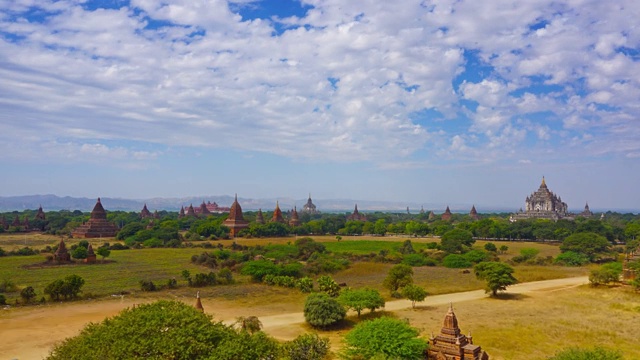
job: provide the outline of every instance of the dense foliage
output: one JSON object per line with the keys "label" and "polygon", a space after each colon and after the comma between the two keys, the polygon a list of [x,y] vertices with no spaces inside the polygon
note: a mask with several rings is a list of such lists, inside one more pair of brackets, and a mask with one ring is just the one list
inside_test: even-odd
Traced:
{"label": "dense foliage", "polygon": [[385,301],[377,290],[366,288],[361,289],[347,289],[341,292],[337,300],[348,309],[355,310],[359,317],[363,309],[368,309],[372,312],[379,308],[384,307]]}
{"label": "dense foliage", "polygon": [[387,317],[382,317],[377,319],[359,323],[356,327],[345,336],[345,342],[344,357],[348,359],[370,359],[375,358],[412,360],[413,359],[424,359],[423,353],[427,347],[427,342],[419,337],[419,331],[404,321]]}
{"label": "dense foliage", "polygon": [[315,327],[324,328],[334,325],[342,321],[346,315],[346,311],[342,305],[335,299],[324,293],[315,293],[308,296],[305,302],[304,311],[305,320],[311,325]]}
{"label": "dense foliage", "polygon": [[507,264],[496,262],[483,262],[476,265],[474,269],[477,278],[486,281],[486,292],[491,292],[492,296],[496,296],[498,291],[505,291],[507,286],[513,285],[518,282],[513,275],[514,269]]}

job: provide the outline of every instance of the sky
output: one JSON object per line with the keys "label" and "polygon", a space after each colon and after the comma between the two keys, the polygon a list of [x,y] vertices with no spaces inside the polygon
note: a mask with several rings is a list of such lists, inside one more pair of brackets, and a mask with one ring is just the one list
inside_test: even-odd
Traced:
{"label": "sky", "polygon": [[592,209],[640,209],[640,2],[633,0],[428,1],[342,0],[0,0],[0,196],[47,194],[63,196],[142,198],[237,194],[246,198],[279,198],[354,199],[432,204],[475,204],[481,213],[483,207],[523,207],[525,197],[537,189],[544,175],[548,186],[574,209],[581,209],[587,201]]}

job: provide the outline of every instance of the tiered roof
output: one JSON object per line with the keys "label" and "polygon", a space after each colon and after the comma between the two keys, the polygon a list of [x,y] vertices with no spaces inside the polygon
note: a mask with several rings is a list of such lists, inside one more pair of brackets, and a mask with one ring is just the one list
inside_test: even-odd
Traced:
{"label": "tiered roof", "polygon": [[442,359],[451,360],[489,360],[488,354],[482,350],[480,346],[474,345],[471,335],[467,336],[462,334],[458,325],[458,321],[451,304],[444,319],[440,334],[436,336],[431,335],[427,358],[430,360],[438,360]]}
{"label": "tiered roof", "polygon": [[146,203],[145,203],[142,210],[141,211],[140,216],[142,219],[154,217],[148,209]]}
{"label": "tiered roof", "polygon": [[194,208],[192,204],[190,204],[186,212],[186,216],[189,217],[197,217],[196,213],[195,212]]}
{"label": "tiered roof", "polygon": [[294,226],[299,226],[300,224],[299,216],[298,215],[297,209],[294,205],[294,208],[291,214],[291,217],[289,221],[289,225],[293,227]]}
{"label": "tiered roof", "polygon": [[286,222],[283,217],[282,214],[280,207],[279,209],[279,204],[277,200],[276,207],[272,216],[271,222],[277,222],[281,223],[286,224]]}
{"label": "tiered roof", "polygon": [[80,238],[114,237],[118,231],[118,229],[116,225],[108,221],[106,212],[101,203],[100,197],[98,200],[91,213],[89,221],[76,228],[72,233],[73,237]]}
{"label": "tiered roof", "polygon": [[347,218],[348,222],[349,220],[358,221],[366,221],[366,216],[363,214],[359,213],[357,206],[357,204],[355,204],[354,212],[350,215]]}
{"label": "tiered roof", "polygon": [[230,229],[230,236],[235,237],[238,233],[241,230],[248,227],[249,223],[244,219],[241,206],[238,202],[236,193],[235,199],[230,209],[230,212],[228,217],[222,224],[226,226]]}
{"label": "tiered roof", "polygon": [[470,211],[469,216],[474,220],[478,220],[479,218],[479,216],[476,210],[475,205],[472,205],[472,207]]}
{"label": "tiered roof", "polygon": [[449,206],[447,206],[445,212],[442,214],[441,219],[445,221],[447,221],[451,220],[452,216],[452,214],[449,208]]}
{"label": "tiered roof", "polygon": [[206,217],[207,216],[211,213],[208,208],[204,201],[203,199],[203,201],[199,208],[199,214],[200,214]]}
{"label": "tiered roof", "polygon": [[318,212],[316,209],[316,207],[313,203],[309,193],[309,196],[307,202],[303,207],[302,211],[303,213],[307,213],[314,214]]}
{"label": "tiered roof", "polygon": [[259,209],[256,216],[256,223],[260,224],[264,224],[265,222],[261,209]]}
{"label": "tiered roof", "polygon": [[41,220],[46,220],[46,215],[43,210],[42,206],[40,205],[36,214],[35,218]]}
{"label": "tiered roof", "polygon": [[57,249],[54,254],[54,259],[59,262],[70,262],[71,258],[70,254],[67,249],[65,243],[63,239],[61,239]]}

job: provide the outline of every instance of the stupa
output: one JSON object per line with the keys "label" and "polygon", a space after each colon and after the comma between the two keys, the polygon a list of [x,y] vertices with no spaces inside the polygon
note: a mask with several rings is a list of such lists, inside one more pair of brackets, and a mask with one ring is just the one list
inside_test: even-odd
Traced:
{"label": "stupa", "polygon": [[54,260],[58,262],[70,262],[71,258],[70,254],[67,249],[65,243],[63,239],[61,239],[57,249],[54,254]]}
{"label": "stupa", "polygon": [[84,223],[71,232],[74,238],[91,238],[110,237],[114,237],[118,231],[118,229],[116,225],[108,221],[106,212],[101,203],[100,197],[98,200],[91,213],[89,221]]}
{"label": "stupa", "polygon": [[363,214],[359,213],[357,206],[357,204],[355,204],[354,212],[347,217],[347,221],[366,221],[366,216]]}
{"label": "stupa", "polygon": [[261,209],[259,209],[257,213],[255,222],[259,224],[265,224],[265,221]]}
{"label": "stupa", "polygon": [[316,205],[314,205],[310,196],[310,193],[307,202],[303,207],[302,212],[305,213],[312,214],[316,214],[320,212],[316,210]]}
{"label": "stupa", "polygon": [[462,334],[458,325],[458,321],[453,309],[451,304],[444,319],[443,326],[439,335],[430,337],[430,345],[427,352],[427,360],[489,360],[488,354],[482,350],[480,346],[473,344],[472,335],[466,336]]}
{"label": "stupa", "polygon": [[39,220],[46,220],[46,216],[41,205],[40,205],[36,214],[35,218]]}
{"label": "stupa", "polygon": [[84,259],[84,262],[87,263],[95,263],[97,259],[96,255],[93,249],[91,244],[89,244],[87,250],[87,258]]}
{"label": "stupa", "polygon": [[280,207],[279,209],[279,204],[277,201],[276,206],[272,216],[271,222],[276,222],[286,224],[286,222],[283,217],[282,214]]}
{"label": "stupa", "polygon": [[228,217],[222,224],[230,229],[230,237],[236,237],[239,232],[243,229],[249,227],[249,222],[245,221],[243,216],[242,209],[237,199],[237,193],[235,199],[230,209],[230,212]]}
{"label": "stupa", "polygon": [[441,219],[444,221],[450,221],[452,217],[452,214],[449,208],[449,206],[447,206],[445,212],[442,214]]}
{"label": "stupa", "polygon": [[294,208],[291,214],[291,217],[289,221],[289,225],[293,227],[301,225],[300,224],[300,222],[297,210],[297,209],[294,205]]}
{"label": "stupa", "polygon": [[475,205],[472,205],[472,207],[469,214],[470,218],[474,220],[479,220],[479,216],[476,210]]}
{"label": "stupa", "polygon": [[144,219],[154,217],[148,209],[146,203],[145,203],[142,210],[141,209],[140,218]]}

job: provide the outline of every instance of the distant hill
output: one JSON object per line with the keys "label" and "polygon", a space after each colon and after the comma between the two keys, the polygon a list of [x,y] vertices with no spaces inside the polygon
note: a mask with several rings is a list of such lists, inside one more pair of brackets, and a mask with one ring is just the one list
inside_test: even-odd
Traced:
{"label": "distant hill", "polygon": [[[127,199],[103,197],[101,201],[106,210],[140,211],[145,203],[150,211],[160,210],[177,211],[183,206],[188,207],[191,203],[195,207],[204,202],[215,202],[221,206],[230,206],[233,202],[233,197],[228,195],[210,196],[196,196],[180,198]],[[0,211],[4,212],[17,210],[36,209],[41,205],[45,211],[72,210],[90,211],[94,207],[96,198],[79,198],[66,196],[64,197],[48,194],[46,195],[33,195],[0,197]],[[320,212],[352,212],[356,203],[360,211],[382,211],[405,212],[408,206],[411,213],[417,213],[422,206],[427,211],[433,210],[437,215],[443,212],[448,204],[424,204],[384,201],[375,201],[344,199],[312,199]],[[277,198],[263,199],[240,198],[238,198],[243,210],[257,210],[270,211],[274,209],[277,200],[283,212],[292,209],[295,205],[300,211],[308,199]],[[467,213],[470,209],[472,204],[449,204],[452,212]],[[478,212],[506,212],[515,211],[515,209],[495,208],[483,208],[476,204]]]}

